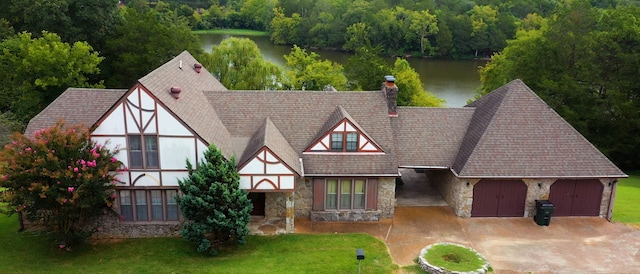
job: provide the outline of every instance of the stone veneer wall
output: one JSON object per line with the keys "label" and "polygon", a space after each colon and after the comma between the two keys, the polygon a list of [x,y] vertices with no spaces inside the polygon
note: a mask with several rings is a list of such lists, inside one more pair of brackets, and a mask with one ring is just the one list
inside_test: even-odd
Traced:
{"label": "stone veneer wall", "polygon": [[265,218],[285,218],[286,214],[286,192],[266,192],[265,195]]}
{"label": "stone veneer wall", "polygon": [[100,227],[101,227],[103,231],[94,233],[92,237],[97,239],[108,238],[137,238],[160,237],[179,237],[182,226],[181,222],[176,222],[140,223],[129,223],[121,224],[116,216],[105,216],[99,220]]}
{"label": "stone veneer wall", "polygon": [[312,189],[312,179],[308,178],[298,180],[294,195],[295,207],[295,217],[309,218],[313,221],[378,221],[382,218],[392,218],[394,214],[396,198],[395,197],[395,178],[382,177],[378,179],[378,210],[360,211],[312,211],[313,196]]}
{"label": "stone veneer wall", "polygon": [[[467,218],[471,216],[471,210],[473,198],[473,186],[478,180],[459,179],[449,170],[429,170],[427,173],[428,179],[432,181],[444,199],[453,209],[457,216]],[[467,181],[469,184],[467,187]]]}

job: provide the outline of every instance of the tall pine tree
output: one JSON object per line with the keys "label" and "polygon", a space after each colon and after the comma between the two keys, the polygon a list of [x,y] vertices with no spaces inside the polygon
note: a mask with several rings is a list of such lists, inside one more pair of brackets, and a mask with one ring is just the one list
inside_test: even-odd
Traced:
{"label": "tall pine tree", "polygon": [[183,195],[177,198],[180,208],[186,220],[181,231],[182,237],[198,244],[197,251],[202,252],[207,252],[211,255],[217,255],[216,247],[222,244],[235,241],[239,244],[247,243],[245,239],[249,232],[248,224],[250,220],[250,213],[253,207],[247,196],[247,192],[239,187],[239,175],[235,166],[235,158],[227,161],[215,145],[211,145],[204,153],[204,161],[199,164],[197,170],[194,170],[192,165],[187,159],[187,167],[189,171],[189,177],[179,181],[180,190]]}

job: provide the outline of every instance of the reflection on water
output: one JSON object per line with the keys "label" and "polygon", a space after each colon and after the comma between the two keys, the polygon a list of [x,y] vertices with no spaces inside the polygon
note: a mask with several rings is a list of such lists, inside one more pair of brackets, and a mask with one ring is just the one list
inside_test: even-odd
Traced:
{"label": "reflection on water", "polygon": [[[460,107],[466,105],[467,101],[474,98],[477,90],[480,85],[478,67],[484,65],[486,61],[470,60],[440,60],[417,58],[409,58],[408,60],[412,67],[419,73],[425,89],[446,100],[446,106],[453,107]],[[291,48],[287,46],[272,45],[267,36],[237,36],[251,38],[259,47],[266,60],[281,65],[285,64],[284,55],[289,53]],[[211,51],[213,45],[217,45],[224,39],[230,37],[230,35],[210,34],[199,34],[204,50]],[[345,64],[351,55],[343,52],[332,51],[314,50],[314,52],[318,53],[321,57],[338,63]],[[388,57],[386,60],[392,65],[393,59]]]}

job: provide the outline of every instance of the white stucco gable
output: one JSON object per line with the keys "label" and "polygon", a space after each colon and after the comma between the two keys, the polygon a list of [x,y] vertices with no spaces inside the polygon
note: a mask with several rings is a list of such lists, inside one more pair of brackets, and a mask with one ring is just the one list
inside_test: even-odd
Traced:
{"label": "white stucco gable", "polygon": [[[125,98],[115,105],[112,109],[100,122],[92,134],[93,139],[113,149],[120,149],[117,158],[123,162],[129,171],[122,174],[120,179],[125,182],[125,186],[177,186],[177,180],[188,175],[186,164],[187,159],[195,165],[203,156],[203,152],[207,149],[207,144],[195,135],[191,129],[180,119],[155,99],[145,88],[137,84]],[[131,151],[133,139],[140,140],[139,148],[134,162]],[[137,167],[133,162],[140,163]]]}

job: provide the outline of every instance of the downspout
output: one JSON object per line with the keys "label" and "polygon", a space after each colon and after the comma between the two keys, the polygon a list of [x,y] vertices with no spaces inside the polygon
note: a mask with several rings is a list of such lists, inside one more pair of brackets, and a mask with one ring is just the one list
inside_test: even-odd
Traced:
{"label": "downspout", "polygon": [[301,169],[301,175],[300,173],[301,178],[304,178],[305,176],[304,167],[302,158],[299,158],[300,165]]}
{"label": "downspout", "polygon": [[617,187],[617,179],[613,179],[609,184],[609,187],[611,187],[610,197],[609,200],[608,209],[607,213],[606,218],[609,222],[611,222],[613,215],[613,210],[615,195]]}

